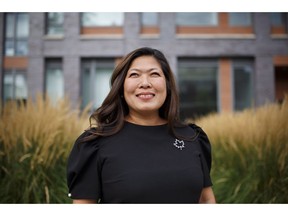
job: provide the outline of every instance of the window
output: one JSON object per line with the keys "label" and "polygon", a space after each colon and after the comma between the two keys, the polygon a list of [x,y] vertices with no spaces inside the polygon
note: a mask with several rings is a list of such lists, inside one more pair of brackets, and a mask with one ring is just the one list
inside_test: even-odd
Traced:
{"label": "window", "polygon": [[45,91],[47,95],[54,105],[60,98],[61,100],[64,96],[64,83],[62,65],[62,59],[46,59],[45,64]]}
{"label": "window", "polygon": [[218,25],[218,20],[217,13],[209,13],[197,12],[193,13],[179,12],[181,13],[176,13],[176,24],[179,26],[214,26]]}
{"label": "window", "polygon": [[5,55],[8,56],[24,56],[28,54],[28,47],[29,25],[29,17],[27,13],[7,13],[5,19],[6,17],[5,24]]}
{"label": "window", "polygon": [[274,26],[280,26],[284,25],[284,18],[282,13],[269,13],[270,17],[269,15],[271,25]]}
{"label": "window", "polygon": [[4,80],[3,78],[4,84],[4,102],[5,102],[13,100],[20,101],[26,101],[28,96],[27,86],[27,82],[25,72],[20,70],[6,70],[4,73]]}
{"label": "window", "polygon": [[141,13],[141,34],[159,34],[158,16],[158,13],[150,12],[144,12],[146,13]]}
{"label": "window", "polygon": [[286,34],[287,30],[285,26],[285,14],[283,13],[269,13],[270,22],[271,26],[271,34],[276,35],[281,35]]}
{"label": "window", "polygon": [[110,13],[112,12],[101,12],[97,13],[82,13],[81,16],[81,25],[84,27],[107,26],[122,26],[124,21],[124,13],[120,12]]}
{"label": "window", "polygon": [[64,17],[64,13],[46,13],[46,34],[49,35],[63,35],[63,29]]}
{"label": "window", "polygon": [[253,98],[253,64],[252,60],[233,60],[233,76],[234,96],[233,94],[234,102],[234,110],[238,111],[251,107]]}
{"label": "window", "polygon": [[141,13],[141,22],[142,26],[157,26],[158,24],[158,14],[154,12],[144,12],[146,13]]}
{"label": "window", "polygon": [[232,26],[251,26],[252,24],[252,20],[251,13],[241,13],[237,12],[239,13],[229,13],[229,25]]}
{"label": "window", "polygon": [[217,83],[217,72],[218,68],[216,60],[208,60],[186,59],[180,59],[178,69],[179,80],[180,100],[180,114],[182,119],[191,118],[207,114],[211,112],[215,112],[218,110],[217,97],[218,88]]}
{"label": "window", "polygon": [[121,36],[123,35],[124,13],[120,12],[114,13],[102,12],[98,12],[100,13],[81,13],[81,36],[98,35],[96,36],[103,35],[101,36],[106,35]]}
{"label": "window", "polygon": [[92,103],[92,109],[96,109],[100,106],[110,90],[110,78],[114,69],[114,63],[115,63],[114,59],[82,59],[82,81],[81,85],[82,93],[82,109],[90,103]]}

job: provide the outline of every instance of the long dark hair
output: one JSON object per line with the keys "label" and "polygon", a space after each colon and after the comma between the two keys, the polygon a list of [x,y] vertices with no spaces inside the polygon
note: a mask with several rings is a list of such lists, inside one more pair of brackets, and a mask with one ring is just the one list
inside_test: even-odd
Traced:
{"label": "long dark hair", "polygon": [[140,56],[153,56],[159,63],[166,79],[167,96],[165,102],[159,110],[160,117],[167,120],[170,133],[177,137],[178,137],[175,132],[175,127],[183,126],[179,119],[179,99],[174,76],[169,64],[163,53],[159,50],[147,47],[139,48],[127,54],[115,68],[110,81],[111,89],[101,106],[89,117],[90,128],[96,127],[88,138],[89,140],[100,136],[110,136],[120,131],[124,124],[124,118],[129,112],[128,106],[123,96],[124,92],[124,82],[128,71],[133,61]]}

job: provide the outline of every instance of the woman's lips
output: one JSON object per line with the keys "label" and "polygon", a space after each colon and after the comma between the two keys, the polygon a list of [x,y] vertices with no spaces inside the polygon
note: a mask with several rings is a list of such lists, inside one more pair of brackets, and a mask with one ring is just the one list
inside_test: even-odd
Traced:
{"label": "woman's lips", "polygon": [[141,99],[150,99],[154,97],[156,95],[153,93],[139,93],[141,94],[137,94],[136,96]]}

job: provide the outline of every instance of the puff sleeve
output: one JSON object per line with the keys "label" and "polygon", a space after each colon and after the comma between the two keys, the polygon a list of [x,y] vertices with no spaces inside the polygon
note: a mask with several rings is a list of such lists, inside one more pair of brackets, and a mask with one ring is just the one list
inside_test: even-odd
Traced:
{"label": "puff sleeve", "polygon": [[67,169],[67,183],[69,191],[68,196],[74,199],[92,199],[98,201],[101,197],[101,184],[100,171],[101,169],[98,155],[99,145],[98,140],[94,140],[86,142],[80,142],[82,138],[83,138],[89,135],[88,131],[83,132],[75,142],[73,147],[68,158]]}
{"label": "puff sleeve", "polygon": [[200,155],[201,159],[201,163],[203,171],[204,178],[203,181],[204,183],[204,187],[208,187],[213,185],[212,182],[210,174],[212,162],[212,160],[211,145],[207,135],[200,127],[194,124],[190,124],[189,126],[193,128],[195,131],[197,135],[197,139],[199,144]]}

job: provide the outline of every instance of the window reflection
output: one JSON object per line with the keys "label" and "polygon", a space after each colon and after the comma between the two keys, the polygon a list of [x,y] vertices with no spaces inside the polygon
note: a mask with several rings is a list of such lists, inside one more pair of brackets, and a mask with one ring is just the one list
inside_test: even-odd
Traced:
{"label": "window reflection", "polygon": [[28,13],[7,13],[5,17],[6,18],[5,25],[5,50],[4,52],[6,56],[24,56],[28,54],[28,48],[29,26],[29,17]]}
{"label": "window reflection", "polygon": [[144,12],[146,13],[141,13],[141,22],[142,26],[157,26],[158,24],[158,13],[152,12]]}
{"label": "window reflection", "polygon": [[176,13],[176,24],[179,26],[214,26],[218,25],[218,18],[217,13],[198,12],[191,13],[181,12],[180,13]]}
{"label": "window reflection", "polygon": [[273,26],[282,26],[284,23],[283,14],[281,13],[270,13],[269,19],[270,17],[270,22],[272,25]]}
{"label": "window reflection", "polygon": [[65,13],[47,13],[46,16],[46,34],[49,35],[62,35],[63,33],[64,14]]}
{"label": "window reflection", "polygon": [[98,108],[102,103],[110,90],[110,78],[112,74],[114,67],[114,59],[84,59],[82,62],[82,107],[87,106],[91,102],[94,109]]}
{"label": "window reflection", "polygon": [[46,93],[48,97],[49,97],[53,104],[56,104],[56,102],[64,97],[64,81],[62,67],[62,60],[60,59],[46,59],[46,68],[45,79]]}
{"label": "window reflection", "polygon": [[26,78],[24,71],[16,70],[6,70],[4,73],[4,80],[3,78],[4,84],[4,100],[5,102],[13,100],[20,101],[26,101],[28,97],[27,79]]}
{"label": "window reflection", "polygon": [[233,75],[234,95],[234,110],[243,110],[243,109],[251,107],[253,98],[253,68],[253,62],[248,60],[233,60]]}
{"label": "window reflection", "polygon": [[211,60],[179,59],[179,66],[178,71],[179,79],[180,101],[180,113],[182,119],[195,117],[207,114],[211,112],[217,112],[217,69],[218,69],[216,60]]}
{"label": "window reflection", "polygon": [[251,13],[243,13],[237,12],[239,13],[235,12],[237,13],[229,13],[229,25],[232,26],[251,26],[252,24],[252,20]]}
{"label": "window reflection", "polygon": [[104,26],[122,26],[124,21],[124,13],[120,12],[116,12],[114,13],[110,12],[106,12],[92,13],[88,12],[90,13],[82,13],[81,16],[81,23],[83,27],[87,27]]}

